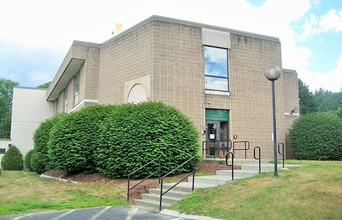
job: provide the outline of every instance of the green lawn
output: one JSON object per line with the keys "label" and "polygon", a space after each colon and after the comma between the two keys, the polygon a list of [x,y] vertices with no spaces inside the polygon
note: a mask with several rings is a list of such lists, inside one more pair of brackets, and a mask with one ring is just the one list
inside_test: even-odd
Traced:
{"label": "green lawn", "polygon": [[342,219],[342,161],[329,162],[323,161],[288,161],[292,163],[302,164],[302,167],[295,168],[288,170],[279,170],[279,177],[274,177],[273,172],[261,174],[256,177],[242,180],[237,180],[233,183],[210,189],[198,189],[192,195],[172,206],[174,209],[183,213],[209,216],[221,219],[317,219]]}
{"label": "green lawn", "polygon": [[127,205],[125,198],[125,190],[126,184],[121,183],[115,184],[111,182],[107,183],[80,183],[76,184],[68,182],[61,182],[54,180],[42,178],[35,173],[23,171],[4,171],[0,177],[0,215],[11,214],[35,212],[41,211],[80,208],[87,207],[104,206]]}
{"label": "green lawn", "polygon": [[[279,170],[279,176],[274,178],[272,172],[258,175],[257,177],[234,181],[233,183],[209,189],[198,189],[191,195],[171,207],[183,213],[209,216],[221,219],[335,219],[341,219],[342,213],[342,161],[333,162],[317,161],[287,161],[291,163],[301,164],[304,166],[287,170]],[[3,171],[0,181],[0,215],[55,210],[100,206],[128,205],[125,200],[126,181],[116,181],[101,183],[82,183],[76,184],[41,178],[34,173],[22,171]]]}

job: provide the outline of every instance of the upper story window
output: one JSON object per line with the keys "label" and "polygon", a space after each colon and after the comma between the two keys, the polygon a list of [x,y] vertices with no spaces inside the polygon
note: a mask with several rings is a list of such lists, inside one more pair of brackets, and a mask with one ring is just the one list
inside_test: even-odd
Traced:
{"label": "upper story window", "polygon": [[74,106],[78,104],[79,102],[80,85],[80,72],[79,72],[75,75],[74,84]]}
{"label": "upper story window", "polygon": [[228,49],[208,46],[204,46],[204,50],[205,72],[205,89],[207,90],[222,91],[228,91]]}
{"label": "upper story window", "polygon": [[66,87],[64,91],[64,96],[63,107],[63,111],[66,112],[67,112],[68,102],[68,88]]}

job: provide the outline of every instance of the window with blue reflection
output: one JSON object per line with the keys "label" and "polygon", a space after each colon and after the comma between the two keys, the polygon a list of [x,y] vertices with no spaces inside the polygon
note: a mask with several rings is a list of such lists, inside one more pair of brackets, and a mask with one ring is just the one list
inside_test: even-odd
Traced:
{"label": "window with blue reflection", "polygon": [[228,91],[228,49],[206,46],[204,46],[204,50],[205,72],[205,89],[210,90],[224,91]]}

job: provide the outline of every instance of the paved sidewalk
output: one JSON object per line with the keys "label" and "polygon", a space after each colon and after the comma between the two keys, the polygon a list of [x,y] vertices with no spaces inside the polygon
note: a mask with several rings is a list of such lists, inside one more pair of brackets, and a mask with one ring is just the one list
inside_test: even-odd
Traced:
{"label": "paved sidewalk", "polygon": [[0,220],[213,220],[215,219],[207,217],[199,216],[195,216],[180,214],[177,212],[169,210],[165,210],[160,213],[150,212],[136,207],[116,206],[114,207],[109,206],[105,207],[88,208],[80,209],[76,209],[60,211],[47,212],[39,213],[35,213],[20,215],[14,215],[0,216]]}

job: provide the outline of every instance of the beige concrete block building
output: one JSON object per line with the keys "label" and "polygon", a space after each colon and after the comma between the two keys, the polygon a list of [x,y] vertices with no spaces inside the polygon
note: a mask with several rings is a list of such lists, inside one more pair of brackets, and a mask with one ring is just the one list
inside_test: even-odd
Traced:
{"label": "beige concrete block building", "polygon": [[[78,41],[74,41],[50,86],[47,91],[47,101],[53,103],[55,112],[70,112],[91,104],[99,104],[136,103],[144,101],[160,101],[178,108],[192,120],[201,134],[201,140],[205,150],[199,149],[204,158],[216,158],[222,156],[218,147],[227,146],[228,140],[236,143],[235,148],[241,148],[246,143],[237,141],[249,141],[250,147],[261,146],[263,158],[273,158],[271,84],[264,76],[264,71],[268,65],[276,65],[283,69],[280,79],[275,82],[276,87],[277,141],[285,143],[285,137],[288,129],[295,118],[299,116],[299,108],[297,75],[296,71],[282,68],[281,44],[278,38],[220,27],[157,16],[152,16],[101,44]],[[244,151],[236,151],[236,157],[244,158]],[[246,151],[247,158],[252,158],[253,149]]]}

